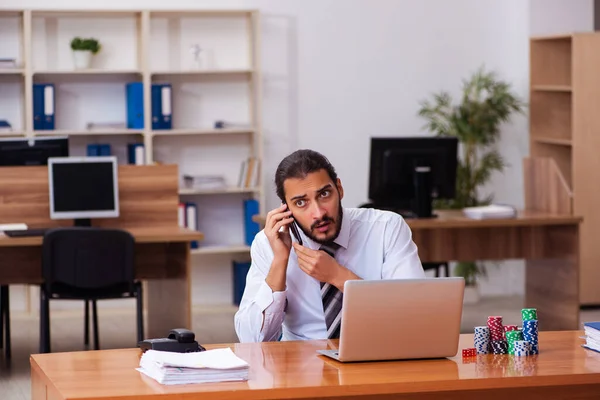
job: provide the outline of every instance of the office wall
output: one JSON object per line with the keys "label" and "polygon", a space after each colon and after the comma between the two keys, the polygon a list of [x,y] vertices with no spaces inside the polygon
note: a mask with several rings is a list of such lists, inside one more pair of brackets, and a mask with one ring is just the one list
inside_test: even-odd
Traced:
{"label": "office wall", "polygon": [[[118,9],[139,8],[259,8],[263,15],[263,39],[262,58],[264,77],[265,177],[271,190],[272,173],[281,158],[296,148],[307,147],[323,152],[334,163],[345,187],[345,206],[356,206],[367,200],[369,137],[374,136],[406,136],[427,134],[421,130],[423,123],[416,115],[420,101],[434,91],[447,90],[457,96],[461,81],[482,64],[513,84],[514,90],[526,100],[528,83],[528,38],[533,20],[538,27],[543,20],[548,28],[559,22],[558,16],[579,25],[591,1],[531,1],[535,17],[529,11],[530,2],[519,0],[396,0],[173,0],[167,3],[159,0],[107,0],[101,7]],[[500,149],[510,166],[504,173],[495,175],[484,191],[496,193],[497,201],[523,206],[521,159],[528,154],[527,117],[521,116],[504,126]],[[228,303],[231,298],[231,271],[224,257],[203,258],[194,269],[194,303],[199,304]],[[523,293],[523,267],[518,262],[515,268],[490,266],[488,280],[482,282],[482,293],[488,295]],[[100,8],[95,4],[69,0],[0,0],[0,7],[57,8]],[[274,193],[268,192],[267,208],[275,207],[278,202]],[[576,16],[567,18],[573,9],[577,10]],[[550,8],[541,4],[553,3]]]}

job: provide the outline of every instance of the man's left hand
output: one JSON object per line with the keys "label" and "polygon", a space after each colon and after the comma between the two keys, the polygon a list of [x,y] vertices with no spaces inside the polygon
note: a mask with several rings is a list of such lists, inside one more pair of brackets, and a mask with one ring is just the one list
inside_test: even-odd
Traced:
{"label": "man's left hand", "polygon": [[351,280],[361,279],[348,269],[342,266],[332,257],[324,251],[311,249],[293,242],[293,246],[297,255],[299,266],[305,273],[321,282],[326,282],[337,287],[341,291],[343,291],[345,281]]}

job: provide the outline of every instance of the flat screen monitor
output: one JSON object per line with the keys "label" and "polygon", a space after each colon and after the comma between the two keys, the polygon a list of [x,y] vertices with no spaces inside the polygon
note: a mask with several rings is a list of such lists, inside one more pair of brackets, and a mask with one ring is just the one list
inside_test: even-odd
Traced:
{"label": "flat screen monitor", "polygon": [[59,137],[12,138],[6,138],[0,139],[0,166],[34,166],[47,165],[48,158],[53,157],[69,157],[69,142],[68,137]]}
{"label": "flat screen monitor", "polygon": [[451,199],[455,197],[458,148],[458,140],[454,137],[388,137],[388,138],[371,138],[369,185],[369,198],[376,207],[402,211],[406,210],[415,212],[418,217],[423,216],[430,217],[432,199]]}
{"label": "flat screen monitor", "polygon": [[80,157],[50,158],[48,162],[49,178],[50,214],[51,219],[75,219],[75,226],[91,226],[91,218],[115,218],[119,216],[118,174],[116,156],[102,156],[100,157]]}

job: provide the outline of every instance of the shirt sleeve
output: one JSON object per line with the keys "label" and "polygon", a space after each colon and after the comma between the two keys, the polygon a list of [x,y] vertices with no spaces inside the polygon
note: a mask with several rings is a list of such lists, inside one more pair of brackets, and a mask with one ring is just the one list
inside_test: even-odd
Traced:
{"label": "shirt sleeve", "polygon": [[391,220],[386,227],[384,237],[384,259],[382,271],[382,279],[412,279],[425,278],[425,274],[418,253],[417,245],[412,241],[412,234],[408,225],[401,216],[397,216]]}
{"label": "shirt sleeve", "polygon": [[287,291],[279,292],[274,292],[266,282],[266,278],[271,266],[273,255],[267,239],[262,230],[255,238],[251,247],[251,266],[247,275],[245,288],[239,308],[234,317],[235,330],[241,343],[252,342],[275,341],[281,336],[283,320],[284,320]]}

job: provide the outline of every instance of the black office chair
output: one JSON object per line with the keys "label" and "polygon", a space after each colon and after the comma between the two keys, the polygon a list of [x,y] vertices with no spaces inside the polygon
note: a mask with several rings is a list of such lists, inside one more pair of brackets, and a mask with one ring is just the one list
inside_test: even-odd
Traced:
{"label": "black office chair", "polygon": [[435,269],[435,277],[440,277],[440,270],[444,270],[444,272],[446,277],[450,277],[449,268],[448,262],[425,262],[427,263],[422,263],[423,268],[425,271],[433,269]]}
{"label": "black office chair", "polygon": [[96,301],[102,299],[137,298],[137,330],[138,342],[144,338],[143,323],[142,284],[134,279],[134,237],[123,230],[80,227],[51,229],[44,234],[42,249],[42,271],[44,282],[41,286],[40,295],[40,353],[50,353],[50,326],[49,301],[53,299],[78,299],[85,300],[85,342],[88,343],[89,302],[92,306],[94,339],[94,348],[99,350],[98,327]]}

